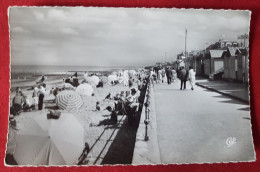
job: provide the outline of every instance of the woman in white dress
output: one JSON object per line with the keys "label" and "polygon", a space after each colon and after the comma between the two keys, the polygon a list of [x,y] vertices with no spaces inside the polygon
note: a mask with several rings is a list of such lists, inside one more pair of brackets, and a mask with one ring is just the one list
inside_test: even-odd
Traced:
{"label": "woman in white dress", "polygon": [[188,76],[191,87],[192,90],[194,90],[195,78],[196,73],[194,69],[190,66],[189,69],[189,76]]}
{"label": "woman in white dress", "polygon": [[162,72],[161,68],[158,72],[158,77],[157,80],[158,78],[158,83],[162,83]]}

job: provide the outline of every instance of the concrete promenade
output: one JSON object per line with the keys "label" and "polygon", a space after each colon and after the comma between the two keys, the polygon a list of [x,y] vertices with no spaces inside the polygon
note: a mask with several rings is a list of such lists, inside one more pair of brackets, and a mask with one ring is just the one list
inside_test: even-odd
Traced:
{"label": "concrete promenade", "polygon": [[[152,115],[156,115],[156,126],[157,138],[150,137],[150,140],[145,144],[148,144],[147,149],[149,149],[149,142],[157,142],[159,149],[159,155],[160,162],[156,163],[168,164],[183,163],[225,162],[236,161],[246,161],[253,160],[255,157],[251,134],[250,109],[248,103],[231,98],[219,93],[195,85],[195,91],[191,90],[188,81],[186,90],[180,90],[180,82],[176,82],[169,85],[165,83],[159,84],[155,84],[153,90],[155,108],[151,111],[154,111]],[[147,155],[142,159],[149,158],[149,155]]]}
{"label": "concrete promenade", "polygon": [[197,85],[207,89],[210,90],[214,91],[227,96],[244,102],[249,104],[249,92],[248,85],[243,83],[239,83],[229,82],[221,80],[214,81],[210,81],[203,79],[205,80],[197,80]]}

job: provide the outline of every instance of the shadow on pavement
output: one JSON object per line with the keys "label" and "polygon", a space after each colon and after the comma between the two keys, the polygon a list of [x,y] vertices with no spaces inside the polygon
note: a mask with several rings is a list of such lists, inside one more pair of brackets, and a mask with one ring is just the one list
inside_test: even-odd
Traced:
{"label": "shadow on pavement", "polygon": [[245,107],[247,108],[241,108],[237,110],[247,111],[250,111],[250,107]]}
{"label": "shadow on pavement", "polygon": [[244,103],[243,102],[231,99],[229,100],[220,101],[220,102],[227,103],[235,104],[244,105],[249,105]]}
{"label": "shadow on pavement", "polygon": [[128,119],[126,118],[120,129],[114,139],[106,154],[101,163],[102,165],[111,164],[109,165],[122,164],[131,164],[132,162],[132,158],[135,145],[136,138],[136,134],[138,127],[140,119],[140,115],[138,115],[133,126],[129,126],[128,121]]}

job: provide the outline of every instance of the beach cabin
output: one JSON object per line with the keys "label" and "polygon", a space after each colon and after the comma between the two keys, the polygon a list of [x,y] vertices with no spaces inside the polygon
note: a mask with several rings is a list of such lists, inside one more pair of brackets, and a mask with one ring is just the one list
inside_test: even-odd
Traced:
{"label": "beach cabin", "polygon": [[207,54],[206,52],[205,58],[203,63],[204,67],[204,74],[210,77],[215,75],[222,71],[223,67],[223,58],[224,52],[227,50],[209,50]]}
{"label": "beach cabin", "polygon": [[228,47],[226,52],[224,56],[224,73],[223,77],[224,79],[233,80],[238,80],[238,70],[237,57],[237,53],[236,53],[238,49],[237,47]]}
{"label": "beach cabin", "polygon": [[204,56],[203,52],[198,52],[195,57],[195,63],[196,75],[204,75],[204,66],[203,59],[204,61]]}
{"label": "beach cabin", "polygon": [[235,53],[237,57],[237,78],[235,78],[239,81],[248,83],[248,75],[249,65],[248,60],[249,62],[248,55],[248,50],[245,48],[237,48],[236,52]]}

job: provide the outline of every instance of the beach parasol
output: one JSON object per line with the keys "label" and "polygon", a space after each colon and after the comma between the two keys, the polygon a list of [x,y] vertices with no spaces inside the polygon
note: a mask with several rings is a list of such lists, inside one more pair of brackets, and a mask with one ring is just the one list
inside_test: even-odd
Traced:
{"label": "beach parasol", "polygon": [[20,129],[16,136],[16,148],[14,154],[15,159],[19,165],[71,165],[76,164],[84,148],[84,130],[82,126],[78,121],[72,114],[68,113],[62,113],[59,119],[47,119],[47,116],[43,115],[36,116],[32,118],[25,118],[21,121],[24,125],[24,127]]}
{"label": "beach parasol", "polygon": [[90,81],[91,85],[95,85],[94,86],[98,85],[99,81],[99,77],[98,77],[94,75],[95,76],[91,76]]}
{"label": "beach parasol", "polygon": [[128,78],[129,77],[128,70],[124,70],[123,75],[124,78]]}
{"label": "beach parasol", "polygon": [[117,76],[123,76],[123,70],[119,70],[117,74],[119,75]]}
{"label": "beach parasol", "polygon": [[122,76],[118,77],[119,84],[120,82],[121,84],[124,80],[123,76]]}
{"label": "beach parasol", "polygon": [[56,97],[56,103],[58,107],[64,110],[69,110],[76,109],[80,108],[83,104],[83,100],[82,99],[75,91],[65,90],[66,91],[61,91]]}
{"label": "beach parasol", "polygon": [[8,137],[7,148],[6,153],[9,154],[13,154],[15,150],[16,144],[16,140],[15,140],[17,132],[16,131],[13,127],[9,127],[8,132]]}
{"label": "beach parasol", "polygon": [[106,83],[108,82],[108,77],[104,76],[102,76],[101,81],[101,82],[105,84]]}
{"label": "beach parasol", "polygon": [[64,83],[64,84],[63,88],[66,89],[70,89],[75,90],[75,86],[74,88],[70,83]]}
{"label": "beach parasol", "polygon": [[136,73],[136,71],[134,70],[129,70],[128,73],[130,77],[133,77]]}
{"label": "beach parasol", "polygon": [[82,95],[91,96],[93,93],[93,89],[91,85],[86,83],[82,84],[81,84],[76,88],[76,92],[80,95]]}
{"label": "beach parasol", "polygon": [[85,72],[84,77],[85,80],[88,76],[89,77],[87,72],[86,74]]}
{"label": "beach parasol", "polygon": [[108,82],[110,85],[113,80],[113,82],[119,79],[117,77],[116,75],[109,75],[108,78]]}
{"label": "beach parasol", "polygon": [[117,72],[115,71],[111,73],[113,74],[111,75],[117,75]]}
{"label": "beach parasol", "polygon": [[91,83],[91,77],[87,75],[84,75],[84,79],[87,83]]}

